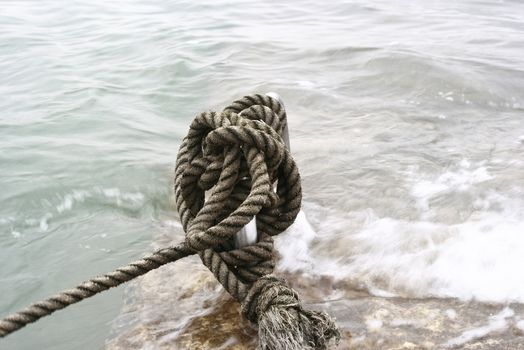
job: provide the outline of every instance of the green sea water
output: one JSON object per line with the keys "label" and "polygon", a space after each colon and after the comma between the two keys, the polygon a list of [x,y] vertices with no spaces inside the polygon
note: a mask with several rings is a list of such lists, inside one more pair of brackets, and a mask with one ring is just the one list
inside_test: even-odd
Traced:
{"label": "green sea water", "polygon": [[[320,236],[307,242],[311,250],[308,263],[298,269],[355,281],[373,293],[389,293],[409,297],[453,297],[500,302],[524,300],[524,283],[514,280],[524,260],[524,59],[524,3],[517,1],[332,1],[150,1],[136,0],[108,1],[0,1],[0,317],[100,273],[104,273],[143,255],[166,221],[178,219],[171,201],[174,165],[177,150],[193,116],[204,110],[219,109],[245,94],[277,91],[288,108],[292,149],[302,173],[307,214]],[[122,306],[122,287],[61,311],[0,341],[0,349],[102,349]],[[403,274],[406,266],[416,266],[411,274]],[[446,273],[459,265],[456,276]],[[293,271],[293,262],[281,267]]]}

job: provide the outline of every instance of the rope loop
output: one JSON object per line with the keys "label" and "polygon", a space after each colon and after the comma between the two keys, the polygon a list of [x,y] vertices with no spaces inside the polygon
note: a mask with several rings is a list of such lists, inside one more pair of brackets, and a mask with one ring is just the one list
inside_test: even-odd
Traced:
{"label": "rope loop", "polygon": [[[258,325],[260,350],[301,350],[326,349],[340,339],[340,333],[333,319],[323,312],[306,310],[300,304],[298,294],[283,281],[271,275],[274,269],[272,236],[279,234],[293,223],[300,209],[301,201],[300,177],[295,163],[281,137],[286,121],[285,111],[278,100],[268,96],[252,95],[236,101],[220,113],[206,112],[196,116],[180,148],[175,171],[175,192],[177,207],[186,235],[186,244],[200,255],[201,259],[227,291],[242,304],[242,312],[249,320]],[[233,236],[254,217],[256,217],[258,240],[256,244],[238,249],[233,249]]]}
{"label": "rope loop", "polygon": [[[221,112],[204,112],[196,116],[179,150],[175,173],[175,194],[177,207],[186,235],[186,244],[201,256],[202,260],[231,295],[240,301],[244,298],[251,283],[273,271],[274,265],[272,256],[273,242],[271,237],[285,230],[294,220],[300,209],[301,197],[300,177],[296,166],[280,135],[285,125],[286,119],[285,111],[277,99],[257,94],[245,97],[234,102]],[[255,216],[259,239],[256,244],[238,249],[233,248],[233,236]]]}
{"label": "rope loop", "polygon": [[[220,112],[205,112],[197,115],[179,149],[174,180],[176,205],[186,236],[185,241],[177,245],[161,249],[114,271],[88,280],[69,290],[64,291],[0,320],[0,338],[58,310],[131,280],[163,265],[196,253],[228,292],[242,304],[243,314],[259,326],[260,350],[298,350],[327,349],[332,340],[338,342],[339,332],[333,320],[325,313],[306,310],[299,303],[298,294],[281,280],[271,275],[274,269],[273,237],[288,228],[294,221],[300,209],[302,194],[298,169],[280,135],[287,128],[285,110],[276,98],[256,94],[237,100]],[[258,240],[255,244],[236,249],[233,240],[234,235],[255,217],[256,221]]]}

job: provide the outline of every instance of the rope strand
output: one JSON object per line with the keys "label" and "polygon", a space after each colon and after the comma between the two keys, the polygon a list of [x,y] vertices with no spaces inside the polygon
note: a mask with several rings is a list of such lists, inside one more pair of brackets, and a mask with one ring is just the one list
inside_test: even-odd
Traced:
{"label": "rope strand", "polygon": [[90,279],[81,283],[73,289],[65,290],[42,301],[33,304],[15,313],[8,316],[0,321],[0,337],[4,337],[13,332],[25,326],[68,306],[76,303],[129,281],[161,266],[196,253],[184,243],[173,247],[164,248],[146,256],[141,259],[119,268],[110,273]]}
{"label": "rope strand", "polygon": [[[141,259],[102,276],[91,279],[71,289],[34,304],[0,321],[0,338],[5,336],[45,316],[111,288],[131,280],[163,265],[196,253],[230,295],[243,304],[243,311],[250,320],[259,324],[260,348],[264,350],[313,349],[327,349],[331,340],[338,341],[339,333],[334,321],[326,314],[306,310],[301,306],[296,292],[271,275],[274,269],[273,236],[280,234],[292,224],[300,210],[302,194],[298,168],[280,136],[286,125],[285,110],[276,98],[255,94],[235,101],[221,113],[205,112],[198,115],[192,122],[188,133],[182,142],[178,153],[174,178],[176,206],[186,237],[179,245],[159,250]],[[234,249],[233,236],[254,217],[256,221],[258,242],[244,248]]]}

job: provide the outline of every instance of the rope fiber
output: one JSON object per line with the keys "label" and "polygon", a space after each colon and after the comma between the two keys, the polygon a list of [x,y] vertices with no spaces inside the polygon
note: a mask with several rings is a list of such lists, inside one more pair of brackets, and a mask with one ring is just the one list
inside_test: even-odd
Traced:
{"label": "rope fiber", "polygon": [[[254,94],[237,100],[220,112],[204,112],[196,116],[180,146],[177,158],[174,181],[176,206],[186,236],[184,242],[155,252],[112,272],[86,281],[72,289],[64,291],[13,314],[0,321],[0,338],[56,311],[131,280],[163,265],[196,253],[229,294],[242,304],[242,313],[259,328],[259,348],[263,350],[327,349],[332,344],[338,343],[340,334],[334,322],[326,313],[304,310],[300,304],[298,294],[286,285],[284,281],[272,275],[274,267],[273,238],[292,224],[300,210],[302,194],[298,169],[281,137],[287,119],[284,108],[277,99],[264,95]],[[235,249],[233,236],[255,217],[258,237],[257,244]]]}

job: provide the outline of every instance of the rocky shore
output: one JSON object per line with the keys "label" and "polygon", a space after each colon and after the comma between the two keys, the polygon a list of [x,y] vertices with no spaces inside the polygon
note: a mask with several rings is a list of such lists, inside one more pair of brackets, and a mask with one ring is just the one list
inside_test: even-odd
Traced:
{"label": "rocky shore", "polygon": [[[298,275],[285,276],[309,307],[326,311],[335,317],[342,331],[342,339],[336,349],[494,349],[524,349],[524,304],[503,305],[461,301],[453,299],[416,299],[376,297],[350,287],[346,284],[328,279],[311,279]],[[224,292],[209,272],[194,257],[161,268],[146,275],[128,287],[126,293],[128,297],[119,318],[114,322],[112,333],[106,344],[107,350],[143,349],[252,349],[256,347],[257,332],[240,314],[239,305]]]}

